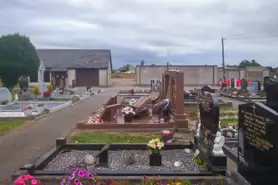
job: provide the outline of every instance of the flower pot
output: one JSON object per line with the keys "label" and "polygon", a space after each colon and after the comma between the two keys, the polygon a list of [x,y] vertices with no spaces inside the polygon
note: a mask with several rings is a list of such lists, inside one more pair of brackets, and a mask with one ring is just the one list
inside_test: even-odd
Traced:
{"label": "flower pot", "polygon": [[25,116],[27,117],[32,115],[32,109],[28,109],[24,111]]}
{"label": "flower pot", "polygon": [[43,106],[41,107],[37,107],[37,111],[38,113],[42,113],[45,109],[45,107]]}
{"label": "flower pot", "polygon": [[131,123],[133,119],[133,116],[131,115],[125,115],[124,118],[124,122],[127,123]]}
{"label": "flower pot", "polygon": [[149,165],[152,166],[161,166],[162,164],[162,158],[161,154],[152,153],[151,155],[150,153],[149,160],[150,160],[149,163],[150,161]]}

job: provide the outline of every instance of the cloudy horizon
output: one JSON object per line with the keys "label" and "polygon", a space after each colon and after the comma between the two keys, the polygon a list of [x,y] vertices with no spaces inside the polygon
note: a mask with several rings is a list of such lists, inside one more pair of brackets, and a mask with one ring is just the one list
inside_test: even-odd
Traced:
{"label": "cloudy horizon", "polygon": [[[221,65],[221,37],[227,38],[225,42],[225,59],[227,64],[232,65],[236,64],[245,59],[251,60],[256,59],[261,65],[277,67],[278,50],[278,34],[276,34],[278,1],[274,0],[263,1],[259,0],[236,0],[232,1],[222,0],[97,0],[39,0],[35,1],[29,0],[10,0],[0,2],[0,33],[3,35],[17,32],[29,36],[36,48],[40,49],[44,48],[83,49],[110,49],[112,53],[113,66],[118,68],[125,64],[139,65],[142,60],[147,64],[165,64],[169,62],[173,65]],[[232,39],[235,38],[248,38],[250,37],[264,37],[249,39]]]}

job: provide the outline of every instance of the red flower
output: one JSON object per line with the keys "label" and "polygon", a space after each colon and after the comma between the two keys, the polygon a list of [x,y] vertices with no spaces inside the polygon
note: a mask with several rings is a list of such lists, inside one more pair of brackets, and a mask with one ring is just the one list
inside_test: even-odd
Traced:
{"label": "red flower", "polygon": [[51,92],[50,91],[46,91],[45,90],[44,95],[46,95],[50,96],[51,94]]}
{"label": "red flower", "polygon": [[135,91],[136,90],[132,89],[128,91],[132,94],[136,93],[135,92]]}

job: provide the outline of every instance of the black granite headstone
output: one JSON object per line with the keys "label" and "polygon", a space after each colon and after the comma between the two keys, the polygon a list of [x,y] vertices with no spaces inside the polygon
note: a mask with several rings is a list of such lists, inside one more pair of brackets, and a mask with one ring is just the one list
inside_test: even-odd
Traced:
{"label": "black granite headstone", "polygon": [[220,113],[218,97],[217,94],[211,93],[210,93],[206,91],[200,93],[200,102],[199,107],[200,111],[201,129],[201,139],[203,139],[206,144],[207,144],[211,149],[217,132],[219,127],[219,117]]}
{"label": "black granite headstone", "polygon": [[209,85],[207,85],[201,88],[201,92],[204,92],[215,93],[215,89],[214,89]]}
{"label": "black granite headstone", "polygon": [[235,79],[233,77],[231,80],[231,88],[235,88]]}
{"label": "black granite headstone", "polygon": [[266,91],[268,87],[268,85],[273,84],[275,82],[273,78],[268,76],[265,76],[264,79],[264,89],[262,90]]}
{"label": "black granite headstone", "polygon": [[239,125],[238,140],[239,138],[238,151],[238,172],[248,181],[253,185],[264,184],[278,184],[277,174],[275,174],[278,163],[278,149],[277,147],[278,139],[277,135],[278,131],[278,113],[272,109],[261,103],[251,103],[239,105],[239,114],[238,112]]}
{"label": "black granite headstone", "polygon": [[243,78],[242,80],[241,89],[242,92],[246,92],[247,90],[248,85],[248,81],[247,80]]}

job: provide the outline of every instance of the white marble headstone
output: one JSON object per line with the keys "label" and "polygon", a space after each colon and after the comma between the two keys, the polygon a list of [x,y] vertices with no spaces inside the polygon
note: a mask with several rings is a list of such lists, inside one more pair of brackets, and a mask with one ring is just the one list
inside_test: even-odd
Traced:
{"label": "white marble headstone", "polygon": [[0,104],[4,101],[9,100],[9,104],[12,100],[12,96],[10,92],[7,88],[3,87],[4,88],[0,88]]}
{"label": "white marble headstone", "polygon": [[9,117],[25,117],[25,116],[24,112],[0,112],[0,117],[6,117],[4,118]]}

